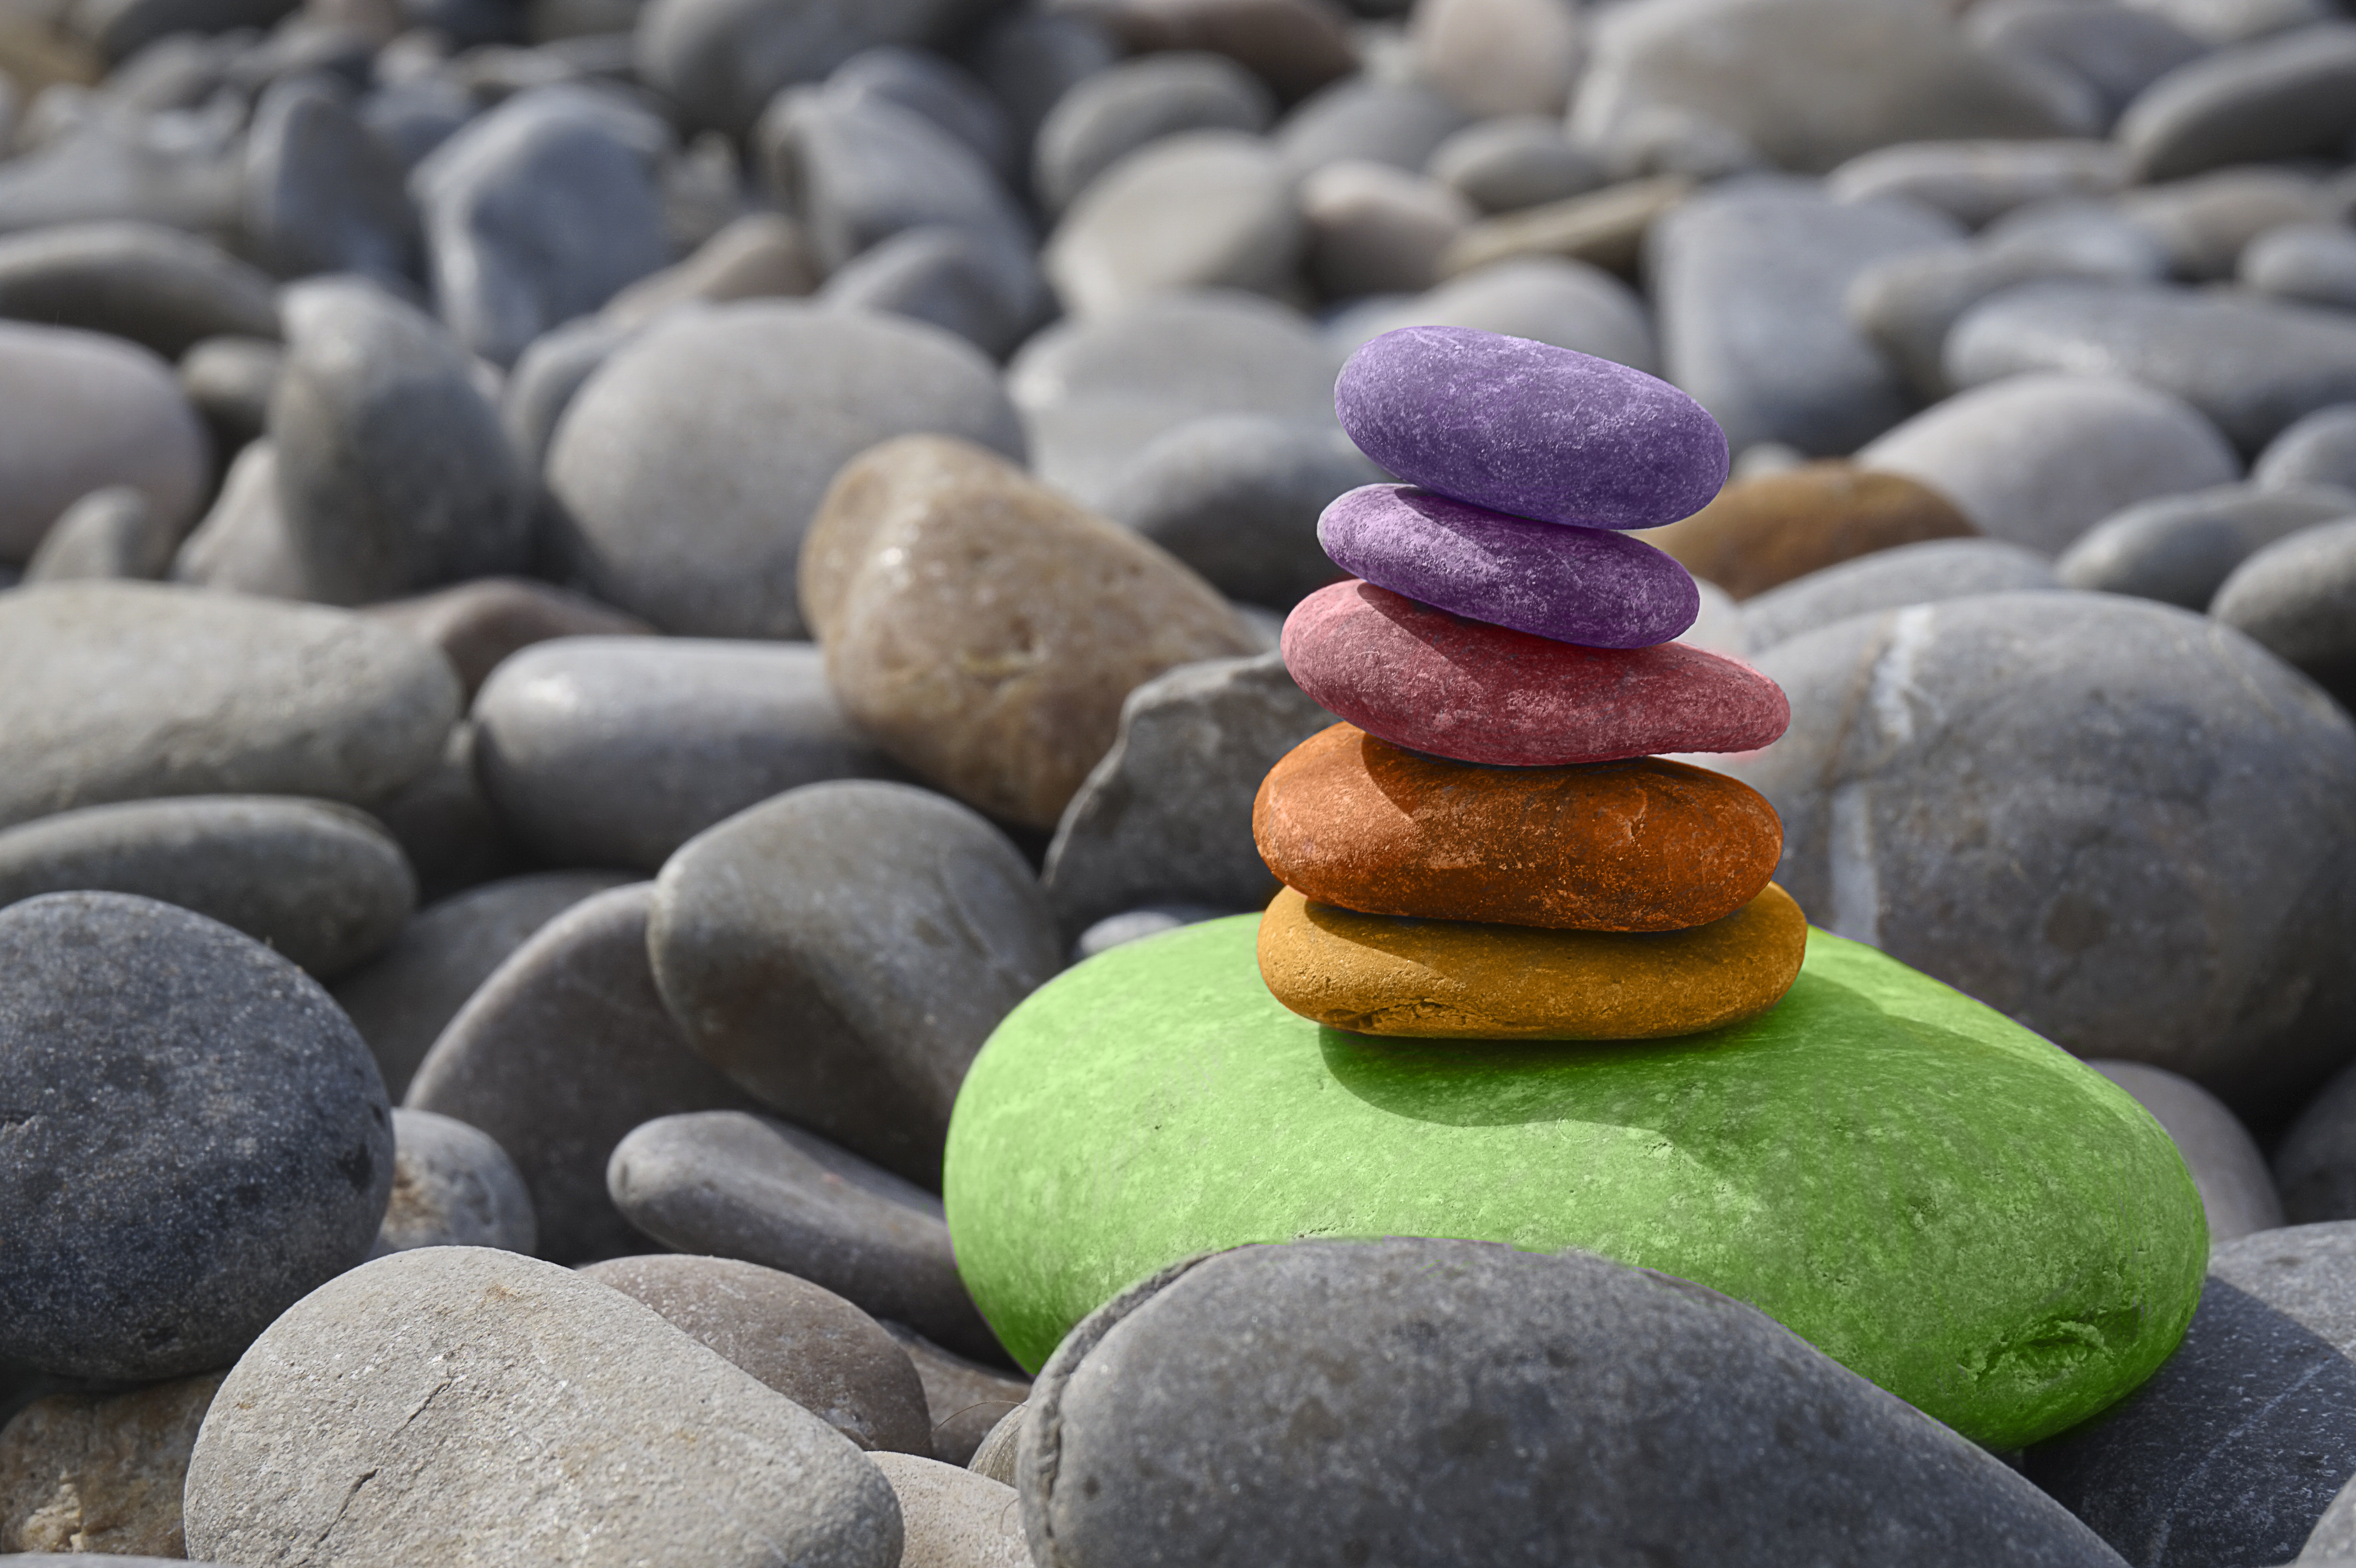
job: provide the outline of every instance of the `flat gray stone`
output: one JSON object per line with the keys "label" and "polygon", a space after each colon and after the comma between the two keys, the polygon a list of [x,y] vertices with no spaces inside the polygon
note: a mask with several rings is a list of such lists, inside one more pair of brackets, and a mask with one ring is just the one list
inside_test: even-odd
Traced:
{"label": "flat gray stone", "polygon": [[2158,185],[2134,187],[2116,199],[2115,208],[2158,240],[2168,251],[2175,274],[2194,281],[2221,281],[2233,276],[2242,251],[2260,234],[2286,223],[2334,220],[2338,216],[2328,190],[2308,174],[2280,165],[2230,168]]}
{"label": "flat gray stone", "polygon": [[2110,142],[2088,138],[2048,141],[1990,140],[1907,143],[1863,153],[1833,170],[1825,180],[1828,193],[1846,202],[1899,197],[1942,211],[1967,228],[1978,229],[2007,212],[2030,202],[2063,197],[2100,197],[2115,195],[2128,184],[2128,157]]}
{"label": "flat gray stone", "polygon": [[60,225],[0,239],[0,315],[126,337],[168,358],[177,358],[203,338],[229,333],[269,339],[278,335],[274,279],[197,236],[158,224],[126,220]]}
{"label": "flat gray stone", "polygon": [[803,786],[741,812],[687,843],[664,867],[654,895],[647,945],[661,996],[695,1049],[769,1107],[912,1180],[936,1187],[950,1110],[970,1060],[1005,1013],[1059,969],[1062,945],[1029,866],[1003,835],[970,808],[932,792],[891,783],[845,781]]}
{"label": "flat gray stone", "polygon": [[901,1324],[886,1320],[882,1323],[914,1363],[922,1382],[932,1424],[933,1456],[947,1464],[965,1465],[989,1433],[1027,1397],[1031,1380],[1001,1368],[987,1366],[943,1348]]}
{"label": "flat gray stone", "polygon": [[1263,777],[1285,753],[1336,720],[1294,685],[1279,654],[1184,665],[1132,691],[1123,706],[1119,737],[1065,811],[1047,857],[1041,885],[1067,940],[1108,916],[1158,901],[1194,902],[1226,911],[1257,910],[1275,892],[1275,882],[1251,839],[1252,805]]}
{"label": "flat gray stone", "polygon": [[1033,149],[1031,185],[1044,212],[1058,215],[1108,168],[1152,141],[1190,131],[1221,129],[1257,134],[1275,118],[1275,101],[1265,83],[1225,56],[1198,51],[1146,54],[1088,75],[1058,98],[1039,127]]}
{"label": "flat gray stone", "polygon": [[1741,602],[1740,608],[1751,651],[1761,651],[1850,616],[1920,603],[1994,592],[2024,592],[2061,587],[2051,564],[2038,552],[1998,539],[1934,539],[1876,552],[1817,571]]}
{"label": "flat gray stone", "polygon": [[2218,590],[2208,609],[2214,619],[2243,633],[2322,686],[2345,708],[2356,703],[2356,506],[2348,506],[2334,521],[2299,530],[2256,551],[2236,568]]}
{"label": "flat gray stone", "polygon": [[48,528],[72,502],[112,484],[133,485],[176,528],[185,526],[202,503],[211,458],[204,428],[182,396],[169,368],[149,351],[116,338],[65,328],[0,322],[0,402],[13,412],[0,437],[0,561],[18,565],[31,558]]}
{"label": "flat gray stone", "polygon": [[749,1105],[751,1102],[687,1047],[665,1009],[645,965],[645,921],[651,887],[641,882],[594,895],[550,921],[506,959],[451,1020],[420,1065],[403,1098],[406,1107],[438,1112],[488,1133],[518,1165],[530,1193],[542,1255],[567,1264],[639,1251],[638,1236],[605,1195],[605,1163],[614,1147],[631,1128],[653,1118],[684,1112]]}
{"label": "flat gray stone", "polygon": [[2340,1024],[2356,987],[2344,955],[2356,933],[2356,879],[2343,858],[2356,851],[2356,726],[2319,691],[2237,634],[2174,607],[2106,595],[2012,593],[1948,601],[1849,619],[1767,650],[1757,662],[1792,698],[1792,729],[1764,752],[1719,764],[1768,795],[1785,827],[1780,881],[1826,929],[1869,943],[1997,1008],[2076,1053],[2145,1061],[2188,1076],[2257,1123],[2283,1114],[2344,1058]]}
{"label": "flat gray stone", "polygon": [[389,945],[415,904],[415,882],[399,847],[370,816],[348,805],[288,797],[224,795],[122,803],[63,812],[0,830],[0,906],[45,893],[85,890],[136,894],[204,914],[266,944],[317,977],[331,978]]}
{"label": "flat gray stone", "polygon": [[2356,491],[2314,486],[2265,488],[2243,483],[2144,501],[2105,519],[2077,539],[2055,562],[2055,574],[2069,588],[2135,595],[2196,610],[2206,609],[2228,577],[2250,556],[2293,533],[2340,517],[2356,517]]}
{"label": "flat gray stone", "polygon": [[2265,163],[2313,153],[2344,155],[2343,143],[2356,129],[2356,25],[2334,21],[2288,30],[2217,51],[2182,66],[2154,82],[2128,106],[2115,131],[2141,181],[2165,181],[2233,165]]}
{"label": "flat gray stone", "polygon": [[537,1225],[523,1177],[496,1140],[476,1127],[431,1112],[396,1107],[391,1113],[395,1146],[392,1189],[370,1256],[425,1247],[475,1245],[529,1254],[537,1249]]}
{"label": "flat gray stone", "polygon": [[1472,1562],[1579,1561],[1601,1541],[1637,1543],[1658,1561],[1765,1568],[1799,1561],[1853,1568],[1889,1563],[2115,1566],[2117,1559],[2084,1527],[1991,1456],[1846,1371],[1753,1308],[1692,1284],[1574,1252],[1541,1256],[1479,1242],[1398,1239],[1252,1246],[1175,1264],[1119,1296],[1076,1326],[1043,1371],[1023,1424],[1017,1477],[1033,1561],[1045,1568],[1209,1560],[1241,1538],[1268,1561],[1456,1565]]}
{"label": "flat gray stone", "polygon": [[0,1168],[0,1361],[54,1374],[123,1381],[176,1377],[228,1364],[293,1301],[366,1257],[391,1185],[393,1142],[383,1089],[358,1036],[324,991],[285,960],[213,921],[153,901],[102,891],[46,895],[0,911],[0,1107],[5,1107],[9,1159]]}
{"label": "flat gray stone", "polygon": [[0,780],[0,826],[89,805],[183,795],[291,794],[366,805],[429,770],[458,713],[457,680],[433,649],[345,612],[136,583],[68,582],[0,596],[0,663],[14,677],[0,688],[0,732],[8,735],[16,758]]}
{"label": "flat gray stone", "polygon": [[2201,1198],[2212,1243],[2222,1243],[2254,1232],[2278,1229],[2286,1223],[2283,1207],[2265,1158],[2244,1125],[2215,1097],[2181,1075],[2139,1062],[2096,1059],[2087,1063],[2132,1095],[2167,1130],[2177,1144]]}
{"label": "flat gray stone", "polygon": [[[191,1458],[185,1506],[189,1551],[233,1563],[420,1562],[463,1538],[482,1559],[615,1568],[677,1555],[716,1568],[766,1568],[785,1561],[817,1568],[894,1568],[903,1535],[890,1486],[841,1435],[616,1291],[543,1262],[482,1248],[441,1248],[393,1254],[336,1280],[275,1323],[225,1382]],[[485,1462],[498,1455],[530,1456],[530,1463]]]}

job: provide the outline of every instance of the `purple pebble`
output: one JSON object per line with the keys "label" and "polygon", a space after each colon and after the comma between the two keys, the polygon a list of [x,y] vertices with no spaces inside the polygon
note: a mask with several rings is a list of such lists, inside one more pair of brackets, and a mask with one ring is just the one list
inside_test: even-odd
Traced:
{"label": "purple pebble", "polygon": [[1683,566],[1659,549],[1626,535],[1515,517],[1403,485],[1372,485],[1347,492],[1327,507],[1317,524],[1320,543],[1337,564],[1367,581],[1458,615],[1566,643],[1608,648],[1644,647],[1672,640],[1692,624],[1700,609],[1698,589]]}
{"label": "purple pebble", "polygon": [[1612,361],[1537,342],[1466,328],[1426,325],[1376,336],[1350,357],[1336,383],[1335,410],[1346,432],[1367,455],[1402,481],[1498,511],[1552,523],[1621,529],[1659,526],[1691,515],[1715,497],[1729,472],[1729,449],[1723,431],[1701,406],[1672,385]]}

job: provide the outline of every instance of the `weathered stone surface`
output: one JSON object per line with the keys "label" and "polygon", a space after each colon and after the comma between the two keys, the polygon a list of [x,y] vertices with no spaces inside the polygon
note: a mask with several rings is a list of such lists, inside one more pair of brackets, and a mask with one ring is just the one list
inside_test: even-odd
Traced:
{"label": "weathered stone surface", "polygon": [[200,796],[87,807],[0,829],[0,906],[48,892],[91,890],[140,895],[202,913],[265,944],[316,976],[331,978],[385,948],[415,906],[415,881],[398,846],[363,811],[330,803],[274,796]]}
{"label": "weathered stone surface", "polygon": [[226,334],[273,338],[279,330],[273,279],[195,235],[159,224],[117,221],[55,225],[0,239],[0,316],[108,334],[130,339],[168,358],[177,358],[201,339]]}
{"label": "weathered stone surface", "polygon": [[1230,288],[1281,295],[1290,285],[1307,238],[1287,169],[1265,140],[1237,132],[1203,130],[1161,138],[1110,167],[1074,200],[1048,242],[1042,263],[1064,306],[1075,316],[1100,316],[1166,290]]}
{"label": "weathered stone surface", "polygon": [[997,1356],[997,1343],[960,1282],[939,1201],[931,1193],[809,1132],[768,1118],[724,1112],[662,1117],[637,1128],[616,1147],[606,1178],[615,1201],[642,1232],[670,1247],[762,1264],[830,1289],[877,1317],[890,1317],[964,1353]]}
{"label": "weathered stone surface", "polygon": [[747,809],[687,843],[664,867],[652,904],[647,947],[661,997],[696,1051],[768,1106],[913,1180],[932,1186],[955,1095],[973,1054],[1003,1015],[1058,968],[1062,946],[1029,867],[1004,836],[970,810],[932,793],[893,783],[843,782],[799,788]]}
{"label": "weathered stone surface", "polygon": [[[677,1552],[718,1568],[762,1568],[784,1560],[822,1568],[891,1568],[902,1547],[898,1511],[887,1485],[845,1437],[616,1291],[545,1263],[488,1249],[447,1248],[393,1254],[331,1282],[279,1319],[230,1376],[197,1443],[185,1497],[189,1550],[228,1562],[412,1561],[440,1541],[466,1539],[472,1551],[509,1562],[557,1560],[609,1568]],[[485,1462],[486,1454],[539,1455],[530,1466]]]}
{"label": "weathered stone surface", "polygon": [[0,445],[0,562],[20,563],[29,559],[52,524],[68,507],[91,491],[117,483],[134,485],[176,527],[185,524],[202,502],[209,455],[204,429],[180,393],[168,368],[145,349],[96,334],[0,321],[0,400],[15,411]]}
{"label": "weathered stone surface", "polygon": [[108,801],[204,794],[294,794],[362,804],[380,797],[430,768],[458,711],[457,680],[434,651],[350,614],[151,584],[64,583],[0,598],[0,663],[14,677],[0,688],[0,732],[9,737],[14,761],[0,783],[0,825]]}
{"label": "weathered stone surface", "polygon": [[479,578],[424,595],[369,605],[364,613],[437,647],[457,671],[466,698],[471,700],[492,671],[505,658],[528,645],[562,637],[648,635],[653,630],[637,618],[577,594],[525,577]]}
{"label": "weathered stone surface", "polygon": [[1937,539],[1901,546],[1818,570],[1744,601],[1740,609],[1749,643],[1739,654],[1762,650],[1847,617],[1920,603],[1987,593],[2038,591],[2059,587],[2052,567],[2042,555],[2020,546],[1989,539]]}
{"label": "weathered stone surface", "polygon": [[1791,695],[1792,729],[1768,752],[1724,766],[1764,793],[1783,817],[1786,850],[1778,879],[1828,929],[1869,942],[1983,999],[2078,1053],[2141,1061],[2185,1074],[2259,1123],[2282,1114],[2342,1059],[2343,994],[2356,980],[2340,956],[2356,925],[2356,880],[2342,863],[2356,811],[2356,727],[2318,690],[2236,634],[2171,607],[2104,595],[2014,594],[1947,601],[1847,620],[1764,652],[1758,667]]}
{"label": "weathered stone surface", "polygon": [[2124,1089],[2158,1119],[2176,1143],[2201,1198],[2212,1245],[2285,1224],[2284,1207],[2262,1154],[2238,1118],[2212,1095],[2183,1076],[2139,1062],[2095,1059],[2087,1064]]}
{"label": "weathered stone surface", "polygon": [[2233,571],[2209,606],[2214,620],[2239,630],[2321,685],[2344,707],[2356,710],[2356,515],[2293,534],[2257,551]]}
{"label": "weathered stone surface", "polygon": [[898,764],[846,720],[827,684],[821,655],[813,645],[724,640],[568,638],[527,650],[508,661],[485,686],[476,703],[478,773],[489,799],[516,832],[553,864],[632,866],[652,873],[686,840],[735,813],[799,785],[841,777],[902,777]]}
{"label": "weathered stone surface", "polygon": [[646,924],[652,886],[641,882],[594,895],[550,921],[506,958],[450,1021],[417,1069],[403,1099],[406,1107],[438,1112],[488,1133],[517,1164],[530,1189],[542,1255],[567,1263],[639,1251],[637,1234],[606,1196],[605,1172],[609,1153],[630,1129],[652,1118],[684,1112],[751,1105],[752,1101],[690,1049],[661,1003],[646,960]]}
{"label": "weathered stone surface", "polygon": [[993,1425],[971,1457],[969,1467],[979,1474],[1010,1486],[1016,1485],[1021,1431],[1027,1405],[1027,1401],[1011,1410]]}
{"label": "weathered stone surface", "polygon": [[1735,480],[1693,517],[1640,536],[1695,574],[1742,600],[1831,567],[1888,549],[1973,534],[1972,523],[1941,493],[1901,474],[1875,471],[1845,462],[1823,460],[1781,472]]}
{"label": "weathered stone surface", "polygon": [[949,1463],[905,1453],[876,1455],[873,1462],[891,1483],[900,1504],[906,1536],[899,1568],[1032,1568],[1033,1561],[1023,1529],[1019,1501],[1013,1488]]}
{"label": "weathered stone surface", "polygon": [[537,1248],[537,1222],[521,1174],[495,1140],[477,1127],[432,1112],[396,1107],[392,1113],[395,1146],[392,1189],[371,1256],[430,1246],[480,1246],[531,1254]]}
{"label": "weathered stone surface", "polygon": [[70,1553],[104,1553],[116,1564],[126,1557],[176,1559],[185,1556],[180,1499],[189,1455],[223,1373],[209,1372],[127,1392],[56,1394],[36,1401],[0,1430],[0,1552],[38,1554],[17,1562],[68,1562]]}
{"label": "weathered stone surface", "polygon": [[873,447],[840,471],[805,539],[799,579],[803,615],[825,650],[828,677],[847,717],[919,776],[1005,820],[1050,828],[1115,735],[1121,703],[1130,689],[1179,663],[1252,652],[1255,641],[1218,593],[1159,549],[1090,514],[982,448],[944,438],[912,436]]}
{"label": "weathered stone surface", "polygon": [[[1273,1557],[1347,1563],[1364,1547],[1416,1568],[1526,1554],[1571,1560],[1602,1539],[1640,1541],[1666,1559],[1762,1567],[1799,1558],[1855,1568],[1889,1559],[1965,1568],[1991,1562],[2093,1568],[2116,1562],[2090,1531],[1988,1455],[1824,1359],[1760,1311],[1663,1274],[1622,1267],[1582,1251],[1539,1257],[1480,1242],[1396,1239],[1249,1247],[1172,1266],[1122,1294],[1077,1328],[1043,1374],[1018,1459],[1023,1517],[1035,1563],[1054,1568],[1111,1568],[1151,1552],[1207,1555],[1243,1534]],[[1322,1412],[1319,1437],[1302,1440],[1301,1412]],[[1571,1367],[1613,1367],[1614,1377],[1563,1378]],[[1234,1395],[1203,1400],[1197,1377]],[[1494,1435],[1469,1454],[1463,1433]]]}
{"label": "weathered stone surface", "polygon": [[2329,487],[2265,487],[2242,484],[2149,499],[2106,518],[2080,537],[2055,562],[2054,572],[2065,587],[2138,596],[2196,610],[2206,609],[2236,568],[2254,554],[2297,532],[2336,518],[2356,517],[2356,492]]}
{"label": "weathered stone surface", "polygon": [[324,991],[285,960],[216,922],[153,901],[102,891],[51,894],[0,910],[0,1102],[10,1108],[8,1162],[0,1168],[0,1361],[60,1375],[128,1381],[176,1376],[224,1365],[294,1298],[367,1255],[391,1182],[392,1139],[382,1086],[359,1037]]}
{"label": "weathered stone surface", "polygon": [[913,1360],[922,1382],[933,1424],[933,1456],[947,1464],[966,1465],[989,1434],[1028,1397],[1030,1380],[999,1367],[986,1366],[942,1348],[902,1325],[886,1321],[883,1325]]}

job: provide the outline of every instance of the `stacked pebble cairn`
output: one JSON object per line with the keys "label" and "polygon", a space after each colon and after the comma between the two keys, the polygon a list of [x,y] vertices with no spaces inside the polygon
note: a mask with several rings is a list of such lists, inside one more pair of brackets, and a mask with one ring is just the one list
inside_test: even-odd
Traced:
{"label": "stacked pebble cairn", "polygon": [[1676,642],[1700,608],[1696,582],[1675,560],[1623,531],[1670,523],[1700,508],[1725,481],[1728,445],[1712,418],[1683,392],[1643,373],[1567,349],[1469,329],[1430,325],[1385,334],[1354,355],[1337,384],[1336,411],[1354,442],[1405,484],[1369,485],[1343,495],[1323,514],[1318,535],[1332,560],[1356,575],[1304,599],[1284,625],[1282,656],[1301,689],[1344,720],[1294,749],[1265,778],[1253,816],[1259,852],[1285,885],[1261,921],[1258,952],[1263,978],[1283,1006],[1322,1023],[1376,1035],[1548,1040],[1660,1039],[1715,1029],[1763,1013],[1794,983],[1807,945],[1803,912],[1771,879],[1782,853],[1782,825],[1765,798],[1738,781],[1656,753],[1752,751],[1776,739],[1790,719],[1782,689],[1749,666]]}

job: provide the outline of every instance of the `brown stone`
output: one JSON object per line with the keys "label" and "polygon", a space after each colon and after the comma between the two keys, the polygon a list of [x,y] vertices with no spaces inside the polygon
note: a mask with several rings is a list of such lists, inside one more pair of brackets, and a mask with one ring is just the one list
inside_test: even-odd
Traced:
{"label": "brown stone", "polygon": [[1743,600],[1826,567],[1877,551],[1924,540],[1975,535],[1974,526],[1946,498],[1913,479],[1832,459],[1730,483],[1702,511],[1676,523],[1634,534],[1673,556],[1693,574]]}
{"label": "brown stone", "polygon": [[1262,919],[1257,945],[1259,967],[1269,990],[1285,1008],[1329,1027],[1381,1036],[1580,1040],[1661,1039],[1692,1034],[1743,1021],[1772,1008],[1796,980],[1804,954],[1807,926],[1797,903],[1772,883],[1741,910],[1708,925],[1666,933],[1596,933],[1362,914],[1311,902],[1290,888],[1280,892]]}
{"label": "brown stone", "polygon": [[1435,269],[1441,278],[1452,278],[1498,261],[1532,257],[1558,257],[1583,261],[1631,278],[1636,274],[1645,237],[1653,222],[1692,195],[1698,183],[1688,176],[1672,175],[1620,183],[1599,190],[1486,219],[1468,227],[1442,253]]}
{"label": "brown stone", "polygon": [[642,620],[584,596],[527,579],[496,577],[475,580],[428,593],[368,606],[362,613],[436,646],[457,670],[469,701],[498,663],[521,648],[541,642],[574,635],[652,635],[655,630]]}
{"label": "brown stone", "polygon": [[1009,1413],[1019,1409],[1029,1395],[1030,1381],[1017,1373],[983,1365],[937,1345],[906,1327],[886,1320],[883,1325],[912,1360],[923,1383],[934,1426],[933,1455],[946,1463],[966,1465],[988,1435]]}
{"label": "brown stone", "polygon": [[111,1395],[76,1393],[50,1395],[26,1406],[0,1434],[0,1553],[91,1553],[178,1558],[185,1554],[181,1507],[184,1480],[199,1426],[226,1373],[216,1371]]}
{"label": "brown stone", "polygon": [[1249,629],[1216,591],[1160,548],[1076,505],[981,446],[942,436],[907,436],[872,447],[839,471],[804,540],[798,567],[802,613],[824,649],[829,677],[843,712],[887,751],[927,782],[1005,821],[1047,829],[1115,739],[1121,706],[1130,690],[1178,664],[1260,651]]}
{"label": "brown stone", "polygon": [[1699,926],[1734,912],[1765,888],[1781,858],[1781,821],[1763,795],[1727,775],[1655,757],[1562,767],[1490,767],[1443,760],[1391,745],[1349,724],[1336,724],[1294,749],[1266,776],[1255,803],[1253,827],[1262,857],[1281,880],[1314,901],[1367,913],[1590,931],[1660,932]]}

